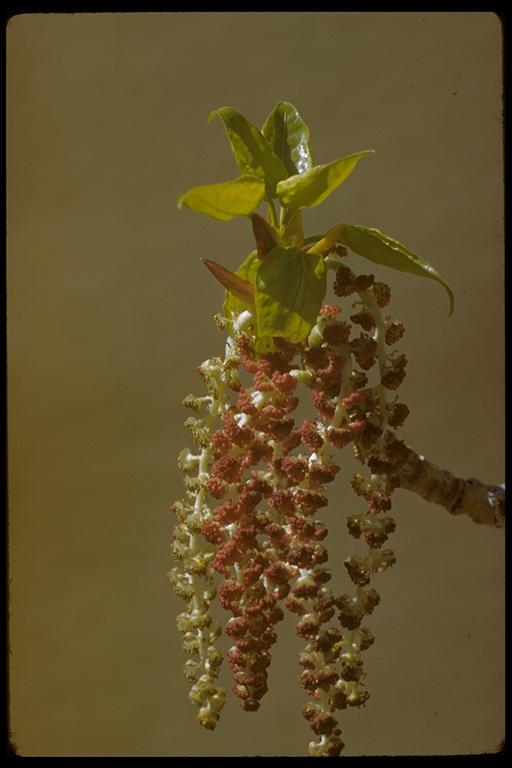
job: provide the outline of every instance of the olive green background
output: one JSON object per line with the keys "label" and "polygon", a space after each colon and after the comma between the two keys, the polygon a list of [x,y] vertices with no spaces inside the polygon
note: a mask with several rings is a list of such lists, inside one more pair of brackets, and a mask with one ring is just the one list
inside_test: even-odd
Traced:
{"label": "olive green background", "polygon": [[[271,669],[269,692],[259,713],[244,713],[232,697],[214,734],[198,727],[189,701],[175,616],[184,607],[168,586],[171,503],[182,493],[175,455],[190,439],[181,402],[186,393],[204,391],[194,368],[207,357],[222,352],[223,340],[212,321],[223,294],[198,259],[209,256],[234,270],[252,247],[250,228],[245,218],[224,224],[176,207],[177,196],[189,187],[238,175],[220,121],[207,126],[209,110],[229,104],[260,125],[280,98],[294,102],[311,128],[314,157],[319,164],[369,147],[377,150],[323,206],[304,213],[308,235],[345,221],[379,227],[431,262],[454,287],[457,309],[450,320],[444,289],[433,282],[371,266],[370,270],[393,286],[392,314],[405,322],[407,331],[401,345],[410,362],[401,395],[412,411],[401,437],[433,461],[461,476],[502,483],[504,448],[503,240],[501,26],[492,13],[188,13],[20,15],[8,24],[8,288],[10,679],[10,737],[21,755],[304,755],[311,733],[299,712],[307,697],[297,683],[299,642],[290,620],[283,622]],[[340,715],[347,755],[454,754],[494,750],[504,733],[504,532],[479,527],[399,490],[393,507],[399,525],[391,541],[398,565],[374,580],[383,602],[367,622],[377,639],[366,655],[368,706]],[[325,516],[337,592],[350,588],[341,561],[359,545],[346,535],[345,515],[361,508],[348,483],[355,464],[347,449]],[[353,256],[354,268],[368,272],[369,263]],[[230,686],[227,663],[221,679]]]}

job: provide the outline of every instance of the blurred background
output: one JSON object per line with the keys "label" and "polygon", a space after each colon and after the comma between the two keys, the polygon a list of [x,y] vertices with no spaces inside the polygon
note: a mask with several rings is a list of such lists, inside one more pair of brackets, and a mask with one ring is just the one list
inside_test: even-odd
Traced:
{"label": "blurred background", "polygon": [[[371,265],[354,255],[352,265],[392,284],[392,314],[407,325],[401,348],[410,360],[401,395],[412,411],[400,435],[410,446],[459,476],[499,483],[504,481],[504,338],[501,25],[493,13],[187,13],[19,15],[8,24],[8,417],[9,437],[10,723],[12,743],[21,755],[198,756],[304,755],[312,733],[299,712],[307,697],[297,683],[300,642],[289,619],[280,625],[267,694],[259,713],[244,713],[231,697],[215,733],[198,727],[181,670],[184,659],[174,619],[183,606],[168,585],[171,503],[183,493],[175,456],[190,441],[181,400],[190,392],[204,393],[195,366],[224,349],[212,319],[224,296],[200,262],[206,256],[234,269],[254,246],[247,219],[223,224],[175,206],[178,195],[190,187],[238,176],[220,121],[206,125],[211,109],[231,105],[260,127],[278,100],[293,101],[311,128],[314,159],[318,164],[371,147],[376,150],[322,206],[304,213],[306,235],[344,221],[378,227],[432,263],[456,291],[455,315],[449,319],[447,294],[436,283]],[[374,580],[383,602],[367,622],[377,640],[365,656],[370,699],[365,709],[341,713],[346,755],[467,754],[494,750],[504,735],[504,536],[398,490],[394,502],[396,567]],[[340,593],[350,587],[342,561],[357,545],[346,533],[345,516],[361,508],[348,483],[356,464],[346,456],[325,513],[335,586]],[[220,680],[230,687],[227,663]]]}

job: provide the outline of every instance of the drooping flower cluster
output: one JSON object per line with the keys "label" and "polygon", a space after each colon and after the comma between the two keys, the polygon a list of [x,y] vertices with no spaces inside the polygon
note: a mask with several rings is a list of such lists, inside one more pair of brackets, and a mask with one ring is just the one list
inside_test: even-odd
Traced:
{"label": "drooping flower cluster", "polygon": [[[306,642],[300,660],[300,683],[312,698],[302,712],[317,737],[309,746],[310,755],[335,756],[344,748],[335,712],[346,707],[364,705],[369,695],[365,688],[362,653],[374,642],[370,630],[360,624],[380,602],[379,594],[370,587],[371,578],[394,563],[394,554],[383,546],[396,525],[389,515],[393,485],[385,474],[394,440],[392,429],[401,425],[408,414],[407,406],[388,396],[404,379],[406,358],[386,349],[401,338],[404,326],[389,318],[383,319],[380,310],[389,303],[390,289],[370,275],[357,275],[340,260],[346,255],[339,245],[331,262],[337,269],[333,290],[341,298],[356,299],[356,311],[345,318],[346,308],[324,305],[307,341],[298,345],[276,338],[274,352],[255,354],[254,319],[248,310],[220,325],[229,330],[225,358],[206,361],[199,370],[209,390],[206,398],[187,397],[184,404],[205,415],[188,421],[199,450],[195,453],[187,449],[180,455],[180,465],[185,474],[186,495],[173,506],[178,518],[171,551],[178,563],[170,575],[176,592],[189,603],[178,621],[185,650],[193,656],[185,665],[185,674],[192,684],[191,699],[199,706],[198,719],[208,729],[216,726],[225,695],[216,682],[222,657],[215,643],[222,631],[215,625],[209,608],[217,590],[220,604],[230,615],[223,629],[232,644],[226,656],[234,676],[233,690],[245,710],[256,711],[267,689],[272,646],[277,638],[275,628],[286,609],[297,615],[296,632]],[[335,596],[329,587],[328,551],[322,542],[328,533],[319,513],[327,504],[326,487],[340,471],[335,452],[351,444],[365,471],[352,478],[353,490],[365,500],[366,511],[348,516],[348,533],[365,543],[368,553],[348,556],[344,564],[357,593]],[[298,423],[294,416],[304,386],[309,390],[315,415]]]}

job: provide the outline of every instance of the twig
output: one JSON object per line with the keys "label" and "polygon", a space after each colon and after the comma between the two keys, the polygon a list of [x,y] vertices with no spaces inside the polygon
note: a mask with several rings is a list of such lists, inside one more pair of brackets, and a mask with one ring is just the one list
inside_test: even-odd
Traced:
{"label": "twig", "polygon": [[391,464],[385,472],[395,485],[416,493],[426,500],[442,506],[454,515],[467,514],[475,523],[496,528],[505,528],[505,485],[487,485],[474,478],[465,480],[454,476],[451,472],[441,469],[400,441],[393,439],[386,448],[386,457]]}

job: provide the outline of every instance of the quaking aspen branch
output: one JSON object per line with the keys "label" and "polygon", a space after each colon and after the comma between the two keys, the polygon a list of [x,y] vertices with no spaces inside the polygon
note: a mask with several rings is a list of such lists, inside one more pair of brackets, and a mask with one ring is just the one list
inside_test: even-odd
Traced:
{"label": "quaking aspen branch", "polygon": [[[398,241],[374,228],[340,223],[323,234],[304,238],[302,210],[320,205],[373,150],[365,150],[318,166],[313,163],[307,126],[292,103],[280,101],[260,129],[229,106],[212,112],[222,120],[241,176],[225,182],[194,187],[180,197],[179,204],[224,222],[241,215],[250,219],[256,247],[233,272],[210,258],[201,260],[225,291],[222,312],[214,317],[219,331],[226,334],[224,357],[212,356],[197,368],[208,395],[185,397],[183,404],[197,414],[185,420],[197,448],[180,451],[178,464],[184,475],[184,495],[171,506],[176,519],[170,551],[174,564],[168,576],[175,592],[187,605],[176,621],[188,659],[183,668],[201,727],[215,729],[227,696],[217,679],[225,655],[234,678],[231,690],[245,712],[257,712],[267,691],[273,649],[285,611],[296,615],[295,633],[305,642],[299,656],[299,683],[309,697],[301,712],[314,736],[307,748],[309,756],[338,757],[344,748],[339,718],[343,709],[364,707],[371,696],[366,686],[365,654],[375,639],[365,620],[381,602],[373,582],[397,560],[386,542],[398,523],[391,515],[394,490],[404,488],[456,514],[466,514],[476,523],[502,529],[505,524],[505,487],[460,479],[431,463],[395,436],[410,412],[397,393],[406,375],[407,358],[397,345],[406,330],[403,322],[381,311],[390,305],[391,287],[371,274],[358,274],[351,269],[349,250],[378,265],[436,281],[445,288],[453,314],[454,293],[437,270]],[[328,505],[328,486],[341,470],[338,453],[350,445],[361,466],[349,481],[357,498],[346,519],[347,535],[359,542],[353,552],[351,544],[342,562],[354,587],[338,596],[333,589],[322,509]],[[213,603],[227,614],[223,627],[214,622]],[[332,287],[337,303],[326,303],[329,276],[334,272]],[[297,408],[307,402],[311,408],[305,419]],[[265,201],[267,221],[255,211]]]}
{"label": "quaking aspen branch", "polygon": [[427,501],[440,505],[454,515],[467,515],[477,524],[498,528],[505,528],[505,485],[495,485],[485,484],[476,478],[462,479],[454,476],[451,472],[440,468],[400,441],[393,440],[387,452],[387,458],[392,462],[387,471],[388,476],[396,486],[410,491],[419,495]]}

